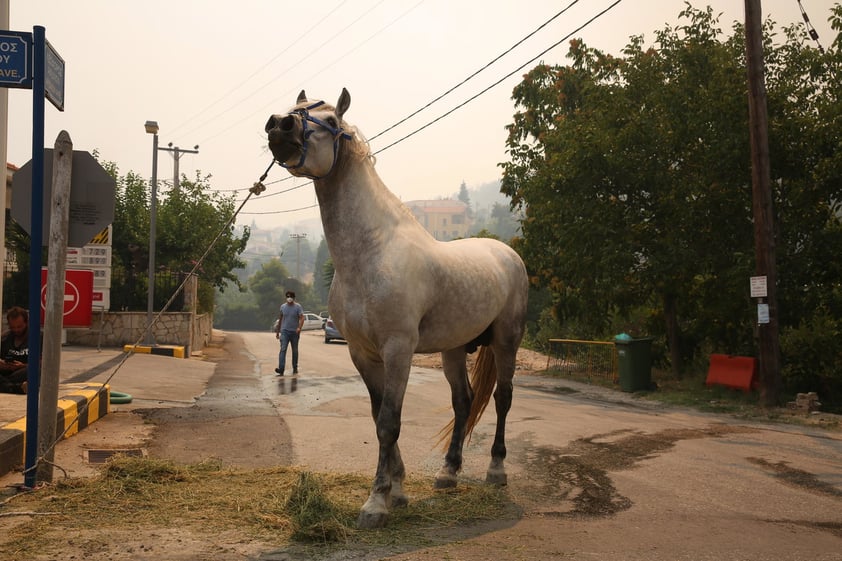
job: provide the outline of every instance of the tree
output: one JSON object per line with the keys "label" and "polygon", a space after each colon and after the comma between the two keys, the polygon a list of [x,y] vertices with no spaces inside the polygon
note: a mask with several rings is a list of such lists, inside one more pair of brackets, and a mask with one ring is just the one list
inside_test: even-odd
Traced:
{"label": "tree", "polygon": [[[703,346],[734,354],[750,353],[753,348],[752,324],[755,312],[747,295],[747,282],[754,269],[743,36],[739,24],[725,41],[710,8],[700,11],[689,6],[680,15],[681,25],[656,32],[656,46],[645,48],[642,37],[632,37],[620,57],[613,57],[572,40],[569,51],[570,66],[536,66],[515,89],[512,97],[520,108],[509,128],[502,189],[525,214],[521,239],[515,240],[537,285],[552,289],[557,318],[576,320],[590,334],[605,334],[615,316],[626,317],[634,310],[647,310],[649,331],[665,337],[674,373]],[[816,124],[820,105],[828,116],[839,108],[838,85],[831,72],[816,71],[819,55],[792,34],[784,46],[766,45],[779,53],[766,59],[773,77],[769,82],[771,123],[787,132],[771,142],[783,162],[802,158],[795,175],[809,182],[815,213],[803,217],[794,211],[799,195],[778,188],[775,203],[781,205],[780,222],[791,232],[780,262],[823,239],[834,240],[828,201],[839,200],[838,127]],[[804,118],[773,99],[802,100],[809,89],[815,97]],[[818,127],[823,146],[808,151],[817,157],[805,162],[798,145],[809,143]],[[791,74],[781,55],[804,58],[800,70]],[[791,92],[775,91],[779,83],[789,83]],[[819,269],[823,264],[811,253],[811,265]],[[801,287],[814,283],[797,274]],[[814,181],[819,170],[829,181]],[[813,73],[804,74],[812,61]],[[797,85],[801,95],[791,95]]]}
{"label": "tree", "polygon": [[[208,176],[202,177],[198,171],[194,181],[183,178],[178,191],[162,191],[158,201],[156,225],[156,274],[160,272],[182,273],[191,271],[199,260],[203,259],[199,270],[199,304],[201,310],[211,310],[213,306],[213,286],[223,291],[228,281],[237,288],[243,288],[233,270],[246,266],[239,256],[245,249],[250,229],[244,228],[241,238],[236,235],[233,226],[228,224],[234,213],[234,197],[213,193]],[[106,162],[101,164],[116,179],[115,214],[113,223],[112,278],[125,283],[121,287],[130,294],[122,304],[132,309],[144,309],[146,304],[148,256],[150,225],[150,201],[148,183],[132,171],[121,177],[115,162]],[[156,294],[164,302],[172,295],[156,290]],[[156,302],[156,308],[162,306],[161,302]],[[213,241],[215,245],[207,251]]]}
{"label": "tree", "polygon": [[463,202],[467,207],[467,214],[469,219],[474,219],[474,212],[471,203],[470,197],[466,183],[463,181],[460,186],[460,189],[457,197],[459,201]]}
{"label": "tree", "polygon": [[330,255],[325,240],[323,236],[316,253],[313,280],[313,293],[325,307],[327,303],[331,279],[325,282],[323,274],[327,263],[330,259]]}
{"label": "tree", "polygon": [[272,320],[278,316],[279,307],[284,300],[284,294],[289,288],[297,293],[296,287],[288,286],[289,272],[279,259],[272,259],[249,279],[249,289],[253,294],[257,304],[257,313],[261,324],[270,325]]}
{"label": "tree", "polygon": [[[179,189],[168,192],[159,205],[157,223],[157,250],[156,263],[159,268],[182,272],[191,270],[199,260],[203,258],[199,271],[202,281],[223,291],[227,280],[240,288],[239,280],[233,269],[245,267],[245,263],[239,257],[246,247],[250,231],[245,227],[241,238],[236,237],[232,221],[235,208],[234,195],[225,196],[211,190],[208,176],[202,176],[197,170],[195,179],[190,181],[184,175],[179,184]],[[212,242],[214,246],[204,255]]]}

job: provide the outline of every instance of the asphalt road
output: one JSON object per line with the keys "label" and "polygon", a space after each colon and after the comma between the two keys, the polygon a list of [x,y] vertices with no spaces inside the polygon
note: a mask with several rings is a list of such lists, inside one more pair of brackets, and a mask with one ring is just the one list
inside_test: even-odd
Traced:
{"label": "asphalt road", "polygon": [[[519,520],[456,536],[451,544],[387,557],[404,561],[437,559],[484,560],[548,559],[653,560],[842,560],[842,433],[781,424],[762,424],[661,406],[621,393],[542,376],[520,375],[515,378],[514,401],[508,424],[509,494],[524,514]],[[213,456],[232,466],[255,467],[290,463],[318,471],[356,472],[373,476],[378,451],[366,390],[352,366],[346,344],[324,344],[320,330],[302,334],[299,377],[275,377],[278,345],[271,332],[255,333],[227,333],[223,348],[206,350],[207,385],[190,401],[145,400],[141,386],[131,390],[137,402],[106,417],[61,446],[58,462],[69,461],[68,447],[89,447],[96,438],[108,438],[108,443],[134,442],[146,446],[150,455],[193,463]],[[413,367],[405,402],[400,446],[408,472],[432,479],[443,457],[435,445],[437,432],[450,420],[449,390],[439,370]],[[465,450],[464,479],[484,480],[494,428],[494,409],[489,407]],[[158,362],[177,381],[180,360]]]}
{"label": "asphalt road", "polygon": [[[524,518],[512,527],[491,532],[434,554],[470,558],[471,544],[476,545],[477,559],[487,559],[490,546],[498,559],[547,558],[552,551],[566,552],[577,558],[614,559],[812,559],[842,559],[842,434],[786,425],[753,423],[659,406],[624,394],[538,376],[518,376],[508,430],[510,492],[524,510]],[[287,446],[279,458],[317,471],[355,471],[373,475],[377,455],[376,439],[365,388],[352,367],[345,344],[324,345],[320,332],[306,332],[301,339],[300,376],[282,379],[274,376],[278,346],[270,333],[241,333],[244,349],[232,363],[252,372],[277,414]],[[440,370],[413,368],[404,406],[400,445],[408,471],[432,478],[443,456],[435,446],[437,432],[450,419],[449,390]],[[465,452],[464,478],[483,480],[494,429],[494,410],[489,407]],[[400,559],[429,559],[430,552],[401,555]]]}

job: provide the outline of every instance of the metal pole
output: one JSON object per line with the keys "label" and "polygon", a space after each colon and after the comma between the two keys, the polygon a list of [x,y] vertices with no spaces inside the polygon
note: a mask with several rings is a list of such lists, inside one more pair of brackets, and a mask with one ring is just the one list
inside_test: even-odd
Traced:
{"label": "metal pole", "polygon": [[180,150],[177,146],[173,148],[174,163],[173,186],[174,191],[178,191],[179,187],[179,168]]}
{"label": "metal pole", "polygon": [[38,419],[40,376],[40,358],[41,354],[40,339],[40,294],[43,235],[44,141],[45,55],[45,28],[41,26],[33,26],[33,118],[32,141],[32,176],[29,289],[28,348],[27,377],[27,434],[31,436],[25,441],[24,485],[31,488],[35,486],[37,475],[36,471],[38,436]]}
{"label": "metal pole", "polygon": [[308,234],[304,233],[305,234],[291,234],[289,237],[296,240],[297,249],[296,262],[296,279],[300,281],[300,243],[302,238],[306,238]]}
{"label": "metal pole", "polygon": [[157,165],[158,143],[158,135],[157,132],[153,134],[153,149],[150,212],[150,226],[149,245],[148,268],[148,288],[147,311],[147,323],[145,344],[154,346],[153,325],[154,292],[155,286],[155,260],[157,197]]}

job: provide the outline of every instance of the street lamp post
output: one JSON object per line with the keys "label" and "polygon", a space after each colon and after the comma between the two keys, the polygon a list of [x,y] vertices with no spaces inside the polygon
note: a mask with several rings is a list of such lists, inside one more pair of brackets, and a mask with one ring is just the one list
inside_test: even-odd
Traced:
{"label": "street lamp post", "polygon": [[155,260],[157,197],[157,181],[158,125],[156,121],[146,121],[145,126],[146,132],[153,135],[153,148],[152,167],[150,213],[150,223],[148,268],[147,324],[145,334],[145,344],[150,345],[154,345],[153,326],[154,291],[155,285]]}

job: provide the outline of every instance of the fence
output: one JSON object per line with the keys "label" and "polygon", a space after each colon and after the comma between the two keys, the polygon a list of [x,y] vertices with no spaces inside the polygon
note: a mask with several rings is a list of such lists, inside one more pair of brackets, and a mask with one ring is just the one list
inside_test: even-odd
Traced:
{"label": "fence", "polygon": [[[148,280],[146,273],[140,275],[129,273],[115,268],[112,273],[110,300],[110,309],[116,311],[142,311],[148,308],[147,292]],[[154,278],[155,285],[153,310],[161,310],[184,280],[186,273],[163,271],[155,273]],[[183,290],[175,298],[169,307],[169,311],[183,311],[185,303]]]}
{"label": "fence", "polygon": [[618,383],[618,358],[615,344],[611,342],[588,341],[561,339],[549,339],[550,351],[548,359],[547,369],[574,376],[591,378],[600,378],[614,383]]}

